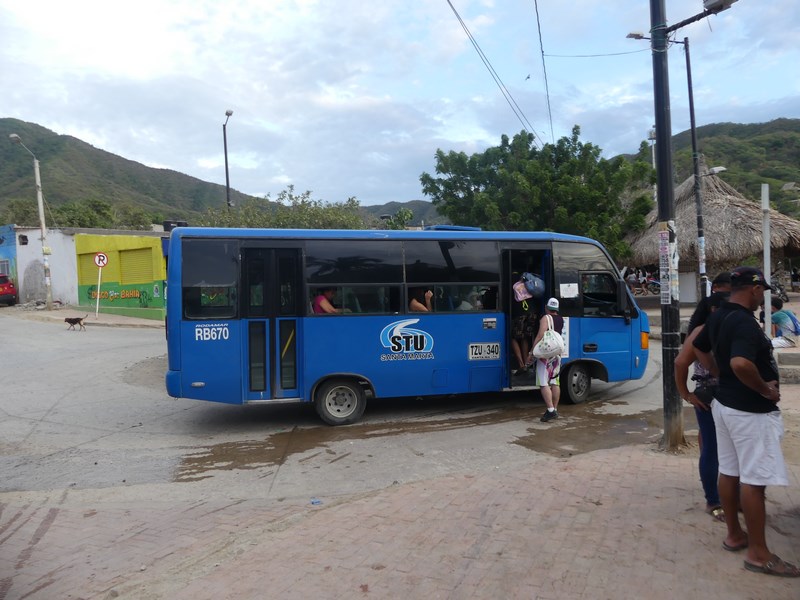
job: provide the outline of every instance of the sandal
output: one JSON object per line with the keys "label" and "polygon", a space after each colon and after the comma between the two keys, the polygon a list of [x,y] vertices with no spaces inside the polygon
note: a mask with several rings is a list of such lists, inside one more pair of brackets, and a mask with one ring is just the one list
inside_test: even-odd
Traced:
{"label": "sandal", "polygon": [[745,569],[751,571],[781,577],[791,577],[793,578],[800,577],[800,569],[794,565],[786,562],[781,559],[777,555],[773,554],[770,559],[762,565],[758,565],[745,560],[744,565]]}
{"label": "sandal", "polygon": [[716,505],[714,506],[708,506],[706,509],[706,513],[712,516],[716,520],[721,522],[725,522],[725,517],[724,512],[721,506]]}

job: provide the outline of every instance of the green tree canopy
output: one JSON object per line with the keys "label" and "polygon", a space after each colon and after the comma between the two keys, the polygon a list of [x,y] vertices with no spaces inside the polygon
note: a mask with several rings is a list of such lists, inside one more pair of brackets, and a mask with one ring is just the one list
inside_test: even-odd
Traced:
{"label": "green tree canopy", "polygon": [[392,230],[404,230],[413,219],[414,216],[413,211],[407,208],[401,208],[393,215],[389,216],[389,218],[385,220],[385,228]]}
{"label": "green tree canopy", "polygon": [[[546,230],[587,236],[602,242],[617,260],[630,256],[630,249],[622,236],[644,226],[644,218],[653,205],[644,188],[651,175],[651,166],[643,161],[629,162],[620,157],[609,160],[600,158],[601,148],[579,140],[580,128],[575,126],[570,137],[563,137],[555,144],[546,144],[540,149],[535,146],[533,134],[523,131],[511,138],[503,134],[500,146],[469,156],[462,152],[436,152],[436,177],[424,172],[420,177],[423,190],[440,212],[457,225],[477,226],[490,230]],[[631,188],[639,190],[631,194]]]}
{"label": "green tree canopy", "polygon": [[327,203],[311,198],[311,192],[307,191],[300,194],[295,194],[293,185],[289,185],[286,190],[280,192],[275,201],[271,201],[269,194],[265,198],[245,201],[241,206],[231,208],[209,209],[199,221],[200,226],[259,228],[342,229],[364,229],[366,225],[360,212],[358,201],[352,197],[344,202],[336,203]]}

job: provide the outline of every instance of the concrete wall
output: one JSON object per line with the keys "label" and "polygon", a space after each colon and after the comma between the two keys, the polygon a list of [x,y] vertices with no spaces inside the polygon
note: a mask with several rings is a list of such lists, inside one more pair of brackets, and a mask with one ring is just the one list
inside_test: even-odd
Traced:
{"label": "concrete wall", "polygon": [[[44,301],[46,297],[46,290],[40,228],[15,227],[16,240],[18,289],[19,289],[19,302]],[[76,256],[73,236],[65,234],[57,229],[48,229],[46,242],[51,251],[48,260],[50,266],[52,299],[63,304],[77,304],[78,292],[76,277]],[[27,244],[23,245],[21,236],[27,237]]]}

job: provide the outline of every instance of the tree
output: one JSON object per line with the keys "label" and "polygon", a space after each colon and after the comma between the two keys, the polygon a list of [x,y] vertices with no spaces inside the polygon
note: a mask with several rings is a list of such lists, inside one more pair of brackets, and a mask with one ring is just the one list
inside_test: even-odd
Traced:
{"label": "tree", "polygon": [[500,145],[469,157],[463,152],[436,152],[436,177],[423,173],[420,177],[423,190],[440,212],[457,225],[479,226],[491,230],[546,230],[587,236],[602,242],[616,259],[623,259],[630,255],[630,248],[622,236],[644,226],[644,218],[652,206],[652,202],[643,191],[630,197],[630,186],[639,186],[642,191],[652,173],[650,165],[640,160],[631,163],[620,157],[609,160],[600,158],[601,149],[589,143],[579,142],[580,128],[575,126],[570,137],[563,137],[555,144],[546,144],[540,149],[535,146],[533,134],[523,131],[511,138],[503,134]]}
{"label": "tree", "polygon": [[113,210],[114,222],[114,228],[119,229],[144,230],[150,230],[154,221],[151,215],[141,208],[130,204],[125,204]]}
{"label": "tree", "polygon": [[13,224],[25,227],[39,227],[39,218],[37,204],[35,200],[30,200],[16,199],[10,201],[0,213],[0,223],[7,224]]}
{"label": "tree", "polygon": [[246,201],[239,207],[216,209],[209,209],[200,220],[199,225],[221,227],[326,229],[365,229],[364,220],[360,214],[358,201],[352,197],[342,203],[326,203],[320,200],[311,199],[311,191],[295,194],[293,185],[289,185],[286,190],[281,191],[274,202],[270,200],[269,193],[265,198]]}
{"label": "tree", "polygon": [[95,199],[86,199],[77,201],[69,202],[58,207],[53,210],[53,225],[61,227],[106,228],[113,228],[115,223],[112,205],[105,200]]}
{"label": "tree", "polygon": [[385,220],[385,228],[392,230],[404,230],[413,219],[415,214],[409,209],[400,207],[394,215],[389,216],[389,218]]}

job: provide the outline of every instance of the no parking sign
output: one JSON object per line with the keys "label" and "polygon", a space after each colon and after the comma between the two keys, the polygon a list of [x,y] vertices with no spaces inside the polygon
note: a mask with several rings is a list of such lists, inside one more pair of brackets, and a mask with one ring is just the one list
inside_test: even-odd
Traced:
{"label": "no parking sign", "polygon": [[96,295],[96,311],[95,316],[97,319],[99,311],[100,290],[102,270],[108,263],[108,258],[106,254],[102,252],[97,252],[94,257],[94,262],[98,269],[98,279]]}

